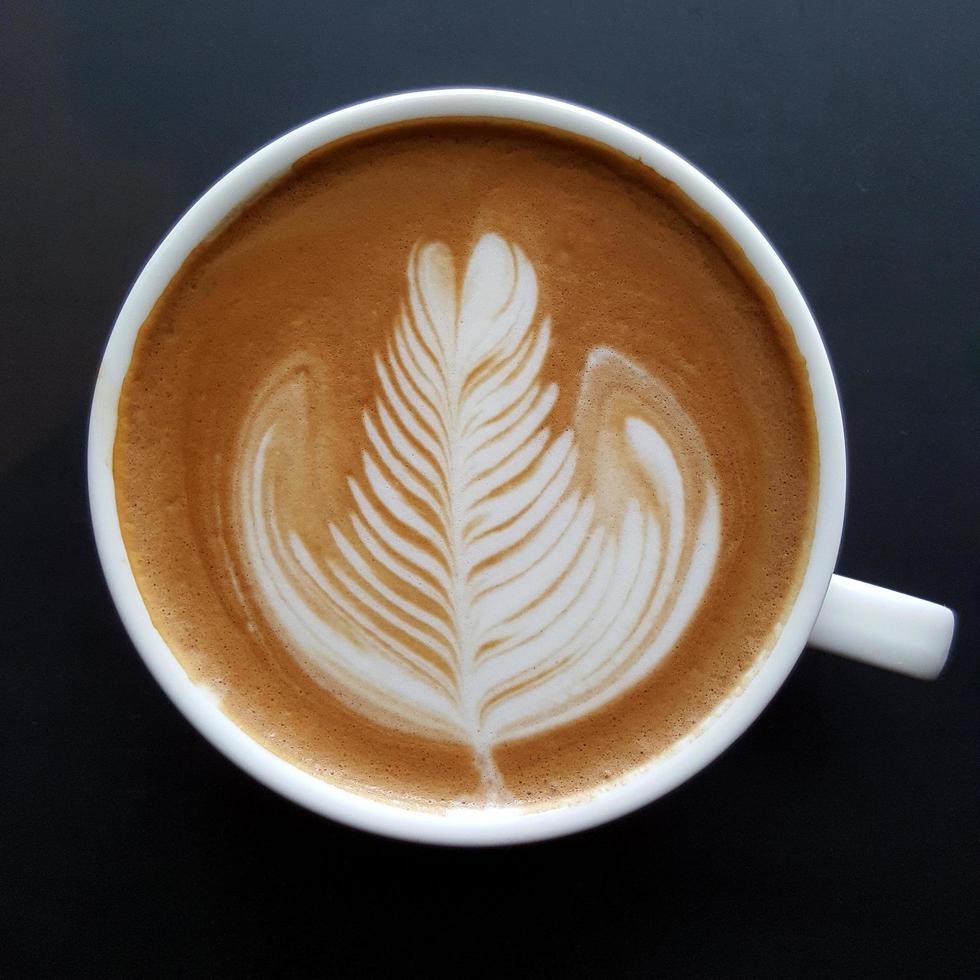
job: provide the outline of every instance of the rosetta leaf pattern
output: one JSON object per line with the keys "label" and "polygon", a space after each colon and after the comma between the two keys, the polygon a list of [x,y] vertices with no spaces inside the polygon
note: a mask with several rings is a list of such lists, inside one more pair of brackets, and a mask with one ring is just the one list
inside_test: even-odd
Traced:
{"label": "rosetta leaf pattern", "polygon": [[[387,724],[470,744],[487,787],[501,789],[492,748],[505,740],[528,737],[581,716],[615,698],[648,673],[676,641],[708,585],[717,558],[720,514],[708,457],[684,466],[672,446],[681,427],[689,448],[700,439],[670,393],[619,353],[597,347],[584,367],[575,426],[559,433],[548,426],[559,388],[541,380],[553,328],[538,312],[538,277],[522,249],[490,233],[474,246],[460,283],[449,248],[437,243],[415,247],[408,262],[406,297],[387,344],[375,357],[376,398],[364,411],[361,469],[347,479],[351,503],[347,520],[329,523],[327,546],[316,548],[294,529],[276,499],[284,473],[303,446],[303,400],[322,396],[287,370],[259,399],[243,434],[239,501],[245,551],[266,614],[310,671]],[[637,404],[633,392],[655,389],[656,397]],[[621,401],[631,409],[618,414],[610,408]]]}

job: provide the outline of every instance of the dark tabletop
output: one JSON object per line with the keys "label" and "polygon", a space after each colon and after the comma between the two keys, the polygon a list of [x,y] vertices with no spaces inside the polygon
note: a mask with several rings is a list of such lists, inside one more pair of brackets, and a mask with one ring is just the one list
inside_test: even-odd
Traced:
{"label": "dark tabletop", "polygon": [[[459,976],[980,976],[980,667],[978,663],[978,222],[980,21],[975,3],[697,2],[448,2],[414,3],[47,2],[8,0],[0,5],[0,601],[3,644],[0,692],[0,975],[126,976],[433,975],[442,967]],[[101,351],[118,306],[148,253],[188,204],[241,157],[287,128],[336,106],[393,90],[447,84],[486,84],[542,91],[599,108],[654,134],[703,168],[745,207],[781,251],[811,302],[836,367],[847,423],[852,481],[840,572],[951,604],[961,616],[952,662],[939,681],[924,684],[811,651],[751,731],[716,764],[665,799],[610,826],[557,842],[493,851],[456,851],[391,842],[336,825],[287,803],[245,777],[190,728],[153,682],[121,629],[99,571],[88,522],[83,460],[87,407]]]}

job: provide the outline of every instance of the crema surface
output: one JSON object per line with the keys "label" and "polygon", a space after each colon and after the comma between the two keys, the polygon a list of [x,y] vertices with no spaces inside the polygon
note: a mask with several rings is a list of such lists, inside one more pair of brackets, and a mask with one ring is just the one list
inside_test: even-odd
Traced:
{"label": "crema surface", "polygon": [[155,624],[192,678],[216,692],[228,714],[256,739],[292,762],[347,789],[421,806],[476,803],[552,805],[620,778],[696,727],[770,650],[799,586],[812,532],[818,460],[806,368],[771,297],[727,236],[665,180],[609,149],[539,127],[482,120],[444,120],[387,127],[325,147],[303,160],[190,255],[141,330],[121,398],[114,464],[120,520],[134,573]]}

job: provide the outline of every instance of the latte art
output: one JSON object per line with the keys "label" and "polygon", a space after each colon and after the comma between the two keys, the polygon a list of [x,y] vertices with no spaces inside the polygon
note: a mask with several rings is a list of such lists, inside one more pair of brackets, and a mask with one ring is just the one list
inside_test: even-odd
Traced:
{"label": "latte art", "polygon": [[596,347],[583,364],[574,426],[556,435],[547,425],[559,390],[539,377],[551,341],[552,322],[538,313],[538,277],[521,248],[487,233],[474,248],[459,282],[450,250],[440,243],[417,246],[409,261],[407,298],[383,353],[377,354],[375,403],[364,411],[362,472],[349,478],[350,512],[346,522],[325,524],[323,536],[311,541],[296,530],[287,501],[307,497],[307,473],[331,460],[316,458],[309,432],[313,416],[330,413],[331,392],[315,386],[316,365],[303,356],[290,358],[259,393],[244,423],[239,446],[237,516],[251,587],[265,617],[312,676],[376,720],[424,736],[469,744],[488,789],[503,787],[491,750],[501,741],[526,738],[574,720],[613,700],[650,671],[670,649],[695,612],[709,583],[720,547],[719,501],[708,454],[695,427],[664,384],[614,350]]}
{"label": "latte art", "polygon": [[120,398],[113,470],[120,524],[134,575],[154,624],[185,670],[251,738],[296,766],[347,791],[409,807],[558,806],[624,778],[699,728],[770,650],[799,587],[812,534],[818,465],[806,367],[773,299],[726,233],[659,175],[605,146],[536,125],[483,119],[432,119],[388,126],[332,143],[298,162],[191,253],[141,328]]}

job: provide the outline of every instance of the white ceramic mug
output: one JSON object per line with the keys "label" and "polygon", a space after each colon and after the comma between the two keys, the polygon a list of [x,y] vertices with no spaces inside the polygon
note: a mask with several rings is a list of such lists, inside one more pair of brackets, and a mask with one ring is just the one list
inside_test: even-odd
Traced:
{"label": "white ceramic mug", "polygon": [[[760,713],[787,676],[807,644],[922,678],[934,678],[944,666],[953,634],[954,616],[946,607],[833,575],[842,531],[846,481],[844,434],[838,393],[822,340],[802,294],[773,247],[740,208],[706,176],[665,146],[619,122],[586,109],[544,97],[498,90],[448,89],[394,95],[331,112],[284,135],[255,152],[210,188],[180,219],[148,261],[128,295],[110,335],[95,390],[89,430],[88,476],[92,517],[99,554],[113,599],[133,642],[154,676],[185,716],[221,751],[261,782],[310,809],[350,825],[409,840],[458,844],[506,844],[553,837],[602,823],[657,799],[705,766],[729,746]],[[120,531],[111,465],[119,396],[139,328],[189,253],[236,209],[308,152],[352,133],[395,122],[442,116],[494,117],[539,123],[596,140],[639,160],[673,182],[724,226],[774,293],[807,364],[818,430],[819,484],[815,530],[804,580],[774,649],[751,670],[743,682],[699,729],[615,784],[586,799],[544,810],[458,808],[439,812],[402,807],[358,795],[317,778],[268,751],[235,725],[205,689],[191,681],[151,622],[133,575]]]}

